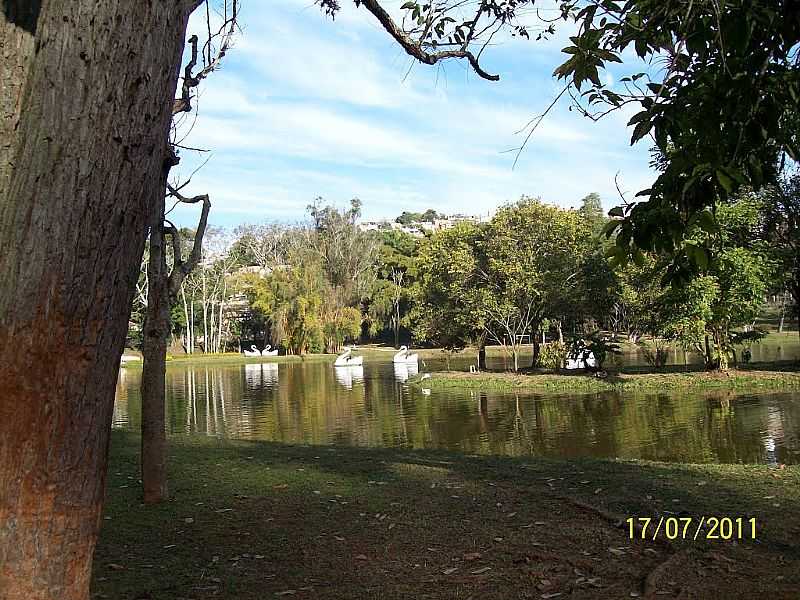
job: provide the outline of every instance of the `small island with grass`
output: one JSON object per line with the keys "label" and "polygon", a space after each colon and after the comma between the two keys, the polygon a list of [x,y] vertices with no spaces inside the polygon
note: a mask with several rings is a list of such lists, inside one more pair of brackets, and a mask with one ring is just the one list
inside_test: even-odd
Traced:
{"label": "small island with grass", "polygon": [[795,366],[787,365],[786,370],[758,370],[754,368],[707,372],[703,371],[639,372],[632,371],[610,372],[603,378],[590,374],[483,372],[472,373],[456,371],[436,372],[425,378],[419,376],[408,382],[413,386],[431,389],[440,389],[444,388],[508,392],[554,393],[645,392],[715,389],[760,390],[800,389],[800,374]]}

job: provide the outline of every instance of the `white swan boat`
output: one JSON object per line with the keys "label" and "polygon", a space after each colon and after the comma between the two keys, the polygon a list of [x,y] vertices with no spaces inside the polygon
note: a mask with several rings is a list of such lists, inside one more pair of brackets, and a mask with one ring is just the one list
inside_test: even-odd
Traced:
{"label": "white swan boat", "polygon": [[407,346],[403,345],[398,352],[394,355],[393,360],[393,364],[414,364],[418,363],[419,358],[418,354],[408,354],[409,350]]}
{"label": "white swan boat", "polygon": [[254,344],[250,346],[250,350],[244,350],[243,352],[244,356],[249,357],[258,357],[262,356],[262,354],[257,348]]}
{"label": "white swan boat", "polygon": [[273,350],[271,345],[267,345],[261,353],[262,356],[278,356],[278,349]]}
{"label": "white swan boat", "polygon": [[334,367],[350,367],[363,365],[363,356],[352,356],[353,347],[345,347],[343,352],[337,358],[334,363]]}

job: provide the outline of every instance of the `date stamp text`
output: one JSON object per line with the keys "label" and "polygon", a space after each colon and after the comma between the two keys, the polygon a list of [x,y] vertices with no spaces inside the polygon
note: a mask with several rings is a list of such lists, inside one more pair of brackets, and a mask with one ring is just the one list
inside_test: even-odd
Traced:
{"label": "date stamp text", "polygon": [[630,517],[626,520],[630,539],[655,540],[660,537],[669,540],[755,540],[757,533],[756,518],[707,516],[693,517],[668,517],[662,516],[658,518],[644,517]]}

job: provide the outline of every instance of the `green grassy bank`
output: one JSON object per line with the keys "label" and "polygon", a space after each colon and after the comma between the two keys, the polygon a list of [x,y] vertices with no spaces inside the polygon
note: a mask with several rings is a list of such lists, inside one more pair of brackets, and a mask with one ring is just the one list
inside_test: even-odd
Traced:
{"label": "green grassy bank", "polygon": [[[304,362],[333,362],[337,356],[332,354],[314,354],[302,356],[293,356],[246,357],[242,354],[236,353],[229,353],[209,354],[198,353],[189,355],[167,355],[167,367],[178,365],[216,365],[258,363],[281,363]],[[142,361],[135,361],[124,364],[124,368],[142,368]]]}
{"label": "green grassy bank", "polygon": [[[144,599],[382,598],[466,599],[679,597],[684,598],[795,598],[800,578],[800,467],[685,465],[621,461],[520,459],[468,456],[444,452],[304,446],[229,441],[197,436],[171,439],[170,471],[172,499],[159,506],[143,506],[138,483],[138,436],[114,432],[105,513],[94,565],[93,598]],[[675,516],[720,516],[757,518],[757,541],[704,540],[676,542],[630,539],[626,524],[616,521],[631,516]]]}
{"label": "green grassy bank", "polygon": [[677,371],[660,373],[628,371],[613,373],[603,379],[587,374],[515,373],[491,373],[437,372],[424,379],[419,376],[410,381],[411,385],[433,389],[444,388],[496,391],[527,391],[540,393],[626,391],[650,391],[708,389],[758,390],[765,389],[800,389],[800,373],[789,370],[790,365],[785,365],[786,370],[733,369],[727,372]]}

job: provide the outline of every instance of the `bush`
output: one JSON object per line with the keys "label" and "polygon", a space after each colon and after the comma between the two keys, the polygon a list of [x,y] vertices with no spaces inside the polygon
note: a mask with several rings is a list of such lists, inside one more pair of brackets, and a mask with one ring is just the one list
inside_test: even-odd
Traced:
{"label": "bush", "polygon": [[560,342],[552,342],[542,345],[538,360],[538,366],[548,369],[559,369],[563,367],[567,358],[567,348],[565,344]]}

